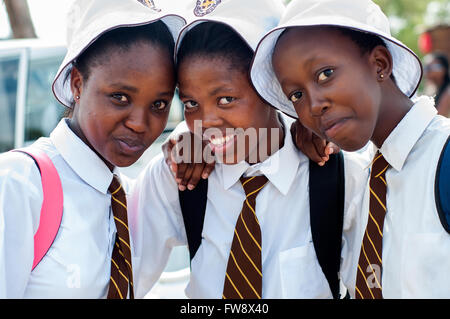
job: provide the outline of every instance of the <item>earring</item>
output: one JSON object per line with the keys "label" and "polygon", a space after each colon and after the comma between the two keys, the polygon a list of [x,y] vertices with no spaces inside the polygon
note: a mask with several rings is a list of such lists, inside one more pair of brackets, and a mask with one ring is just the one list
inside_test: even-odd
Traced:
{"label": "earring", "polygon": [[380,74],[380,78],[383,79],[384,78],[384,74]]}
{"label": "earring", "polygon": [[75,95],[75,99],[79,100],[80,98],[81,97],[77,95],[76,97]]}

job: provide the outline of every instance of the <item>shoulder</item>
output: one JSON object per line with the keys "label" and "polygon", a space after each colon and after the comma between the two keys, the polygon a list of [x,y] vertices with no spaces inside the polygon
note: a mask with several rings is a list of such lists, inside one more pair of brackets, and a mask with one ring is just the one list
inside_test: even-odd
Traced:
{"label": "shoulder", "polygon": [[162,153],[160,153],[152,159],[149,163],[143,170],[138,177],[134,182],[134,187],[136,190],[149,189],[154,190],[158,192],[169,193],[177,192],[178,188],[174,176],[166,162]]}
{"label": "shoulder", "polygon": [[40,212],[43,200],[43,193],[40,173],[34,161],[28,156],[22,153],[16,152],[7,152],[0,155],[0,216],[5,222],[10,223],[10,229],[14,229],[15,225],[23,225],[24,222],[32,221],[33,231],[35,231],[39,223]]}
{"label": "shoulder", "polygon": [[438,142],[437,138],[439,137],[444,140],[450,135],[450,119],[440,115],[435,115],[425,130],[424,134],[422,135],[420,139],[431,139],[435,142]]}
{"label": "shoulder", "polygon": [[371,160],[373,157],[372,146],[370,141],[367,146],[363,149],[359,151],[351,152],[342,151],[344,160],[344,167],[346,175],[350,176],[363,174],[371,164]]}
{"label": "shoulder", "polygon": [[143,172],[146,176],[151,178],[155,180],[161,180],[162,178],[162,181],[168,180],[169,181],[173,180],[175,183],[175,180],[171,171],[169,167],[165,161],[163,153],[159,153],[158,155],[153,158],[145,168]]}
{"label": "shoulder", "polygon": [[22,183],[29,182],[30,178],[32,180],[38,178],[40,181],[40,176],[39,171],[33,159],[30,157],[20,152],[13,152],[11,151],[0,154],[0,179],[3,183],[8,180],[15,180]]}

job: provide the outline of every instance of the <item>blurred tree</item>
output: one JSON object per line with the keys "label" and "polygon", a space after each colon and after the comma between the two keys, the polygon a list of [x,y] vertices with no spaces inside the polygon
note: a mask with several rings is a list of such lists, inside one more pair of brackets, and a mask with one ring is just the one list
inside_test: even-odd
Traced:
{"label": "blurred tree", "polygon": [[28,5],[27,0],[4,0],[4,1],[14,39],[15,38],[36,38],[36,34],[30,14]]}
{"label": "blurred tree", "polygon": [[[418,46],[418,36],[428,27],[434,24],[443,23],[449,23],[448,18],[449,20],[448,12],[450,5],[448,0],[422,0],[418,1],[404,0],[372,0],[377,3],[389,18],[391,23],[391,31],[393,35],[399,39],[409,47],[416,53],[420,55],[420,52]],[[434,7],[434,11],[430,12],[430,7]]]}

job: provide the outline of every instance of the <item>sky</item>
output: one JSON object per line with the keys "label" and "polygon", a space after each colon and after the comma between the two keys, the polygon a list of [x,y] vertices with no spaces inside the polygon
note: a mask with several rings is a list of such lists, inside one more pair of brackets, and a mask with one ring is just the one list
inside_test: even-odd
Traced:
{"label": "sky", "polygon": [[[57,39],[63,41],[65,40],[65,36],[66,24],[65,19],[67,11],[74,0],[28,0],[31,15],[38,38],[51,39]],[[10,34],[10,29],[5,7],[2,0],[0,3],[0,38],[7,38]]]}

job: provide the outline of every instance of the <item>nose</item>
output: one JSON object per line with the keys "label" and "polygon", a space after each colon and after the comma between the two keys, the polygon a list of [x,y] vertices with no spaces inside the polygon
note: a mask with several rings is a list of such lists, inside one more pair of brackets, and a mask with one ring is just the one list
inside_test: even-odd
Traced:
{"label": "nose", "polygon": [[324,94],[318,90],[314,90],[309,92],[310,98],[310,109],[312,116],[317,117],[321,116],[329,109],[330,105],[329,101],[325,98]]}
{"label": "nose", "polygon": [[137,133],[145,133],[148,128],[148,119],[147,112],[146,108],[142,107],[133,107],[128,114],[128,115],[125,120],[125,126]]}
{"label": "nose", "polygon": [[201,118],[202,122],[202,126],[207,129],[207,128],[211,128],[220,127],[223,123],[223,121],[217,109],[217,107],[212,107],[208,108],[203,108],[202,116]]}

